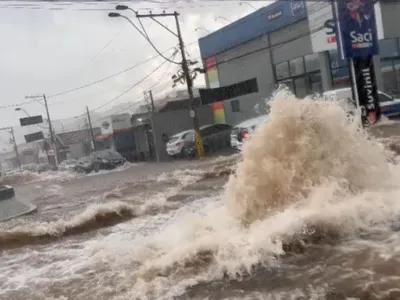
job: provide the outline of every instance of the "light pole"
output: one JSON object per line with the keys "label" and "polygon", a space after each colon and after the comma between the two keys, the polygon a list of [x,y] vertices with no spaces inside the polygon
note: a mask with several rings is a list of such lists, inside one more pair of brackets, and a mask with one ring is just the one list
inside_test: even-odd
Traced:
{"label": "light pole", "polygon": [[[55,132],[53,135],[53,129],[52,131],[53,126],[52,125],[49,111],[47,101],[46,95],[44,93],[43,95],[31,96],[25,96],[26,99],[36,99],[41,98],[44,100],[44,104],[46,111],[49,128],[50,135],[51,139],[52,147],[50,147],[54,150],[55,154],[55,165],[58,166],[58,148],[55,139]],[[39,101],[38,101],[39,103],[41,102]]]}
{"label": "light pole", "polygon": [[[137,18],[150,18],[168,31],[179,39],[179,46],[182,58],[182,62],[177,64],[181,65],[183,73],[182,79],[186,82],[189,99],[191,107],[190,112],[190,116],[193,121],[193,125],[195,133],[195,137],[197,153],[199,158],[204,158],[204,151],[202,139],[199,126],[198,118],[196,113],[193,92],[193,78],[191,77],[191,73],[189,69],[189,61],[186,59],[186,55],[182,36],[178,16],[180,15],[176,12],[172,13],[152,14],[139,14],[132,9],[124,5],[119,5],[115,8],[118,10],[126,10],[128,9],[134,12]],[[121,17],[127,20],[153,47],[160,55],[166,59],[154,46],[150,40],[146,32],[143,27],[142,23],[140,22],[142,28],[144,32],[141,32],[137,26],[127,17],[115,12],[112,12],[107,15],[112,18],[117,17]],[[175,19],[176,27],[177,31],[176,33],[171,30],[160,22],[154,18],[161,17],[171,17],[172,15]],[[168,59],[167,60],[173,63],[177,62],[175,62]],[[194,62],[190,62],[192,64]]]}
{"label": "light pole", "polygon": [[238,5],[243,6],[241,5],[245,4],[249,6],[255,10],[256,10],[258,9],[254,7],[251,3],[246,2],[242,2]]}
{"label": "light pole", "polygon": [[199,30],[203,30],[207,32],[208,33],[212,33],[210,31],[202,27],[198,27],[194,30],[197,32]]}
{"label": "light pole", "polygon": [[228,23],[232,23],[230,20],[224,17],[220,16],[219,16],[215,18],[215,21],[219,21],[217,20],[220,19],[227,21]]}

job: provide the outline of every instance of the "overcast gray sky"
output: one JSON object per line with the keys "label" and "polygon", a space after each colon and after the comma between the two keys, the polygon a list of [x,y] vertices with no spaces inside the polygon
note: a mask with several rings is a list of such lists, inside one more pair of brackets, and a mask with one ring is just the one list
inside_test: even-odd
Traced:
{"label": "overcast gray sky", "polygon": [[[148,59],[156,54],[149,44],[126,20],[119,18],[110,19],[107,15],[115,5],[110,3],[82,4],[67,4],[27,2],[0,2],[0,37],[1,41],[0,70],[1,93],[0,102],[1,107],[12,105],[27,101],[24,96],[34,94],[45,93],[50,96],[104,78]],[[254,11],[250,5],[223,1],[199,1],[167,1],[163,4],[154,4],[146,2],[125,3],[134,9],[144,11],[151,8],[155,14],[165,8],[169,12],[178,11],[181,15],[180,19],[187,50],[192,58],[199,58],[197,39],[207,33],[203,29],[195,30],[200,27],[212,31],[229,24],[221,18],[215,21],[215,17],[223,17],[233,21]],[[86,105],[94,109],[108,102],[126,90],[163,62],[163,58],[157,58],[109,80],[67,94],[48,98],[52,119],[70,118],[83,113]],[[115,112],[120,112],[121,103],[131,103],[140,99],[144,90],[158,82],[154,89],[154,93],[159,96],[166,92],[171,84],[170,79],[173,71],[178,68],[174,65],[167,63],[148,79],[117,100],[105,106],[101,110],[111,109],[116,105]],[[177,39],[150,19],[144,19],[143,23],[158,49],[164,50],[177,45]],[[15,111],[15,107],[1,108],[0,127],[18,124],[18,118],[23,116],[22,112]],[[44,114],[44,108],[40,103],[34,102],[21,105],[31,114]],[[162,20],[170,28],[175,30],[174,18],[166,18]],[[268,1],[247,2],[257,8],[267,5]],[[195,84],[204,85],[204,79],[201,75]],[[127,10],[124,14],[133,17],[133,13]],[[62,6],[63,10],[52,10]],[[0,151],[4,146],[0,140]],[[8,135],[0,134],[3,139]],[[29,9],[33,5],[38,9]],[[137,20],[131,19],[138,25]],[[84,10],[90,8],[95,10]]]}

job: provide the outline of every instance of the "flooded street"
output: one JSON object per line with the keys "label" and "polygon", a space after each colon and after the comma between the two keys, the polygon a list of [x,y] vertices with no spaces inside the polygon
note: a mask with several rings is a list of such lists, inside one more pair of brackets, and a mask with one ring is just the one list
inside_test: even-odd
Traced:
{"label": "flooded street", "polygon": [[64,300],[69,299],[95,300],[162,299],[400,299],[400,243],[399,166],[395,130],[397,123],[390,125],[391,130],[374,128],[377,139],[362,132],[353,124],[344,121],[346,116],[338,106],[309,101],[299,102],[290,98],[275,104],[271,121],[251,138],[241,154],[217,156],[200,161],[181,161],[159,164],[147,163],[128,165],[113,171],[84,175],[51,172],[35,176],[24,174],[14,184],[18,198],[33,202],[38,208],[38,213],[0,224],[0,299]]}

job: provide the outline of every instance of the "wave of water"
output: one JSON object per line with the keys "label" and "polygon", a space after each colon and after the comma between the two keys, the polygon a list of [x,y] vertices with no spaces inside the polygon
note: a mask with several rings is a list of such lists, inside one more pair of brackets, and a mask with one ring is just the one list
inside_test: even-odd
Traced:
{"label": "wave of water", "polygon": [[[400,265],[399,239],[400,217],[399,186],[400,166],[391,163],[394,149],[373,138],[348,117],[338,104],[314,100],[297,100],[291,94],[278,93],[271,106],[270,121],[253,136],[243,149],[243,156],[230,177],[223,194],[214,193],[208,197],[189,202],[172,211],[160,211],[156,214],[145,214],[138,217],[137,207],[129,206],[131,220],[112,227],[108,234],[80,242],[79,249],[67,244],[68,254],[51,248],[45,251],[67,255],[68,268],[55,261],[49,272],[31,270],[30,277],[45,283],[40,285],[24,279],[20,287],[20,291],[38,291],[35,295],[50,293],[49,285],[59,288],[57,296],[75,299],[110,299],[114,300],[141,299],[205,298],[224,299],[343,299],[350,296],[365,299],[397,299],[400,283],[399,271],[395,266]],[[216,174],[227,175],[233,170],[222,167],[209,172],[183,171],[163,175],[154,181],[175,183],[177,177],[193,176],[189,181],[182,180],[182,186]],[[17,283],[10,270],[4,267],[5,280],[0,285],[5,291]],[[55,235],[67,233],[69,221],[58,226]],[[126,185],[116,197],[124,198],[132,191]],[[75,224],[85,224],[80,216]],[[14,259],[20,263],[24,262],[23,256]],[[125,202],[116,207],[127,208]],[[95,215],[91,211],[89,221]]]}
{"label": "wave of water", "polygon": [[390,232],[400,217],[399,167],[388,164],[388,155],[383,146],[360,128],[356,122],[352,122],[341,107],[334,103],[309,100],[299,100],[288,94],[279,94],[272,105],[270,120],[244,147],[242,161],[238,164],[235,174],[231,176],[219,206],[211,209],[201,216],[193,214],[173,225],[147,247],[153,249],[141,261],[134,288],[127,294],[115,299],[138,297],[162,298],[174,286],[191,286],[200,282],[210,282],[218,280],[240,280],[253,274],[261,266],[266,268],[279,267],[283,256],[293,252],[303,252],[308,244],[323,243],[342,239],[377,230]]}

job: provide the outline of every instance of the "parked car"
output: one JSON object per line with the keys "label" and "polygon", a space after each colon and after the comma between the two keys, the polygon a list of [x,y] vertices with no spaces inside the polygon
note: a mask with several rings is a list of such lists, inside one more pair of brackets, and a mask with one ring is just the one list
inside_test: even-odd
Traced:
{"label": "parked car", "polygon": [[26,164],[28,165],[23,165],[22,167],[22,171],[24,171],[37,172],[38,170],[38,165],[36,164]]}
{"label": "parked car", "polygon": [[183,157],[188,156],[189,152],[188,152],[192,143],[193,137],[193,130],[187,130],[182,132],[181,132],[174,135],[170,137],[166,145],[166,151],[168,155],[174,157],[179,157],[177,156]]}
{"label": "parked car", "polygon": [[89,156],[81,158],[76,165],[75,168],[76,171],[82,173],[89,173],[93,171],[97,172],[100,170],[108,170],[113,169],[119,166],[125,164],[126,160],[122,155],[117,152],[110,150],[105,150],[101,151],[95,152]]}
{"label": "parked car", "polygon": [[[213,124],[211,125],[205,125],[200,128],[200,133],[202,137],[203,141],[203,145],[205,154],[207,155],[215,151],[230,147],[230,139],[232,128],[230,125],[224,124]],[[190,143],[188,143],[188,156],[193,157],[196,155],[196,148],[194,132],[191,133]]]}
{"label": "parked car", "polygon": [[75,170],[75,167],[78,162],[77,160],[73,159],[63,160],[59,165],[58,168],[61,171],[71,171]]}
{"label": "parked car", "polygon": [[[396,99],[393,97],[381,91],[378,91],[378,97],[379,103],[381,110],[382,115],[384,115],[389,118],[396,117],[400,117],[400,99]],[[349,104],[356,105],[352,97],[352,93],[351,88],[341,88],[343,89],[338,89],[330,91],[324,92],[323,96],[325,100],[331,100],[336,101],[343,100],[347,100],[351,103]]]}
{"label": "parked car", "polygon": [[243,143],[250,138],[250,137],[257,129],[258,128],[268,120],[268,116],[266,115],[262,115],[257,117],[249,119],[236,125],[232,130],[230,140],[231,146],[236,150],[240,152],[242,149]]}
{"label": "parked car", "polygon": [[75,166],[75,171],[76,171],[80,173],[89,173],[93,171],[98,172],[100,169],[100,161],[95,159],[95,157],[91,156],[87,156],[78,160],[78,162]]}

